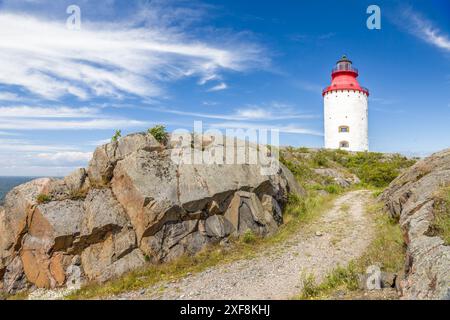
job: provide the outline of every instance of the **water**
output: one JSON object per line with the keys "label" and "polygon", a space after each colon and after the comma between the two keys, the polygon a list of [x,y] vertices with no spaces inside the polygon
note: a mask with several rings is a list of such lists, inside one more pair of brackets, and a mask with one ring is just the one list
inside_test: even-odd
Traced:
{"label": "water", "polygon": [[4,198],[9,191],[14,188],[14,187],[29,181],[35,179],[35,177],[0,177],[0,204],[3,202]]}

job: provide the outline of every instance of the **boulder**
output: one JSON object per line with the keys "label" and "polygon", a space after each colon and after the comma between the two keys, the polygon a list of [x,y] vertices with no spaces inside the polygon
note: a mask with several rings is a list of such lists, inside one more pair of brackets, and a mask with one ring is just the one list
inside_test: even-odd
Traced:
{"label": "boulder", "polygon": [[76,170],[64,178],[62,179],[51,179],[49,183],[48,191],[45,193],[53,200],[65,200],[70,199],[74,200],[78,199],[82,199],[88,191],[90,187],[90,183],[87,174],[86,170],[83,168],[81,168]]}
{"label": "boulder", "polygon": [[37,199],[40,194],[44,194],[48,192],[51,180],[51,179],[44,178],[42,179],[37,179],[16,187],[6,195],[3,210],[0,210],[0,234],[2,235],[0,241],[0,253],[3,252],[3,256],[12,249],[17,251],[20,247],[21,243],[21,239],[27,230],[27,222],[34,208],[37,204]]}
{"label": "boulder", "polygon": [[160,230],[153,235],[143,238],[141,242],[141,250],[154,262],[163,262],[173,260],[185,254],[193,254],[201,250],[209,241],[207,237],[200,232],[199,233],[198,226],[199,222],[196,220],[183,221],[166,223]]}
{"label": "boulder", "polygon": [[65,201],[55,201],[43,204],[37,205],[33,212],[29,225],[28,233],[29,239],[40,239],[32,242],[41,244],[44,251],[60,251],[68,249],[72,246],[75,239],[79,236],[81,221],[84,216],[83,201],[63,200]]}
{"label": "boulder", "polygon": [[97,148],[94,153],[93,157],[89,164],[87,171],[91,184],[95,186],[103,186],[108,185],[113,175],[114,168],[118,161],[124,159],[127,155],[140,150],[150,151],[161,150],[163,147],[152,135],[143,133],[135,133],[122,138],[115,142],[108,143]]}
{"label": "boulder", "polygon": [[126,227],[131,227],[130,220],[122,207],[113,195],[111,190],[105,188],[103,189],[91,189],[87,195],[83,205],[84,213],[80,228],[80,236],[87,239],[88,242],[93,243],[98,242],[97,240],[103,238],[107,231],[119,231]]}
{"label": "boulder", "polygon": [[[128,271],[144,265],[145,260],[141,251],[139,250],[135,250],[137,246],[136,240],[136,236],[133,230],[123,230],[123,231],[115,234],[113,233],[109,233],[103,242],[96,243],[86,248],[81,254],[81,260],[84,271],[88,280],[93,281],[104,281],[116,276],[120,275],[127,271]],[[115,270],[113,266],[123,259],[127,260],[127,262],[122,261],[121,264],[127,265],[132,264],[132,268],[127,269],[121,266],[120,270]],[[130,256],[129,256],[132,252],[136,252]],[[139,256],[139,259],[135,259]]]}
{"label": "boulder", "polygon": [[247,230],[251,230],[255,234],[263,236],[273,233],[278,227],[273,215],[273,211],[269,211],[265,210],[259,198],[253,193],[242,191],[235,192],[235,194],[224,216],[232,225],[235,231],[234,234],[238,236],[244,234]]}
{"label": "boulder", "polygon": [[443,187],[450,186],[450,149],[432,155],[418,162],[395,179],[379,198],[386,203],[386,208],[391,216],[399,221],[402,228],[407,246],[405,275],[397,284],[404,299],[443,299],[447,296],[450,285],[450,246],[444,244],[444,240],[431,232],[436,209],[436,196]]}
{"label": "boulder", "polygon": [[[149,134],[137,133],[96,148],[87,169],[78,169],[63,179],[38,179],[15,188],[6,196],[4,207],[0,207],[0,290],[15,292],[31,285],[41,288],[69,287],[78,288],[85,282],[106,281],[131,270],[143,267],[147,261],[158,263],[174,260],[184,255],[193,255],[213,243],[229,244],[227,236],[239,236],[249,230],[262,237],[274,233],[282,222],[282,211],[290,192],[301,196],[305,194],[290,171],[283,166],[277,167],[275,159],[266,156],[265,163],[253,162],[254,152],[268,152],[267,148],[248,143],[233,145],[225,144],[236,139],[215,137],[195,137],[201,141],[195,157],[218,160],[204,163],[177,161],[175,156],[180,155],[186,160],[193,155],[190,142],[186,148],[178,149],[178,144],[170,141],[162,145]],[[245,160],[245,163],[234,162],[229,164],[220,160],[229,160],[230,151],[237,151],[230,160]]]}
{"label": "boulder", "polygon": [[22,262],[19,256],[15,256],[13,260],[9,264],[6,268],[4,273],[2,287],[4,291],[14,294],[25,290],[30,286],[25,275],[23,268]]}
{"label": "boulder", "polygon": [[284,165],[280,162],[279,163],[281,170],[281,175],[283,176],[287,183],[288,192],[294,194],[301,196],[306,196],[306,190],[303,189],[300,185],[291,171]]}
{"label": "boulder", "polygon": [[149,152],[144,150],[140,150],[130,155],[125,159],[119,162],[114,171],[114,176],[111,183],[114,194],[117,199],[125,209],[136,231],[139,241],[145,236],[150,236],[159,230],[164,223],[180,219],[182,210],[179,200],[179,191],[178,187],[179,179],[176,166],[170,159],[169,151],[157,152]]}
{"label": "boulder", "polygon": [[227,219],[220,215],[213,215],[209,217],[208,217],[205,222],[205,232],[209,237],[218,238],[223,238],[228,236],[233,233],[235,229],[231,222],[227,220]]}
{"label": "boulder", "polygon": [[315,173],[325,177],[331,178],[336,184],[344,188],[350,187],[351,185],[360,183],[361,181],[356,175],[345,172],[342,172],[341,170],[330,168],[319,168],[314,170]]}

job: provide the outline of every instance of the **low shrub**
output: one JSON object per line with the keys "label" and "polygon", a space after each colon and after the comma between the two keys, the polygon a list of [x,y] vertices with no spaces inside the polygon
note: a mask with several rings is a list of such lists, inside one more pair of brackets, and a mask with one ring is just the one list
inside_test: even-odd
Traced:
{"label": "low shrub", "polygon": [[246,230],[242,236],[242,241],[247,244],[253,243],[257,240],[256,236],[253,232],[253,231],[249,229],[247,230]]}
{"label": "low shrub", "polygon": [[49,195],[43,194],[39,194],[37,197],[37,203],[40,204],[47,203],[51,201],[51,197]]}
{"label": "low shrub", "polygon": [[167,140],[167,136],[168,134],[165,127],[162,125],[157,125],[147,131],[149,132],[148,133],[152,135],[158,142],[163,143]]}

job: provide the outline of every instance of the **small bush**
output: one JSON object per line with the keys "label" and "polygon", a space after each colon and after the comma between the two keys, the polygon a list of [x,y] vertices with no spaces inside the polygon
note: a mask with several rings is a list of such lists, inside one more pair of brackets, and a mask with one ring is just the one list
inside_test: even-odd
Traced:
{"label": "small bush", "polygon": [[116,130],[114,134],[111,139],[111,142],[116,142],[120,139],[121,135],[121,130]]}
{"label": "small bush", "polygon": [[148,132],[150,134],[155,138],[158,142],[163,143],[167,140],[167,134],[168,134],[165,127],[162,125],[157,125],[154,127],[149,129]]}
{"label": "small bush", "polygon": [[43,194],[39,194],[37,197],[37,203],[40,204],[47,203],[51,201],[51,197],[49,195]]}
{"label": "small bush", "polygon": [[313,160],[316,166],[323,167],[328,165],[329,159],[328,159],[326,151],[321,150],[314,154]]}
{"label": "small bush", "polygon": [[341,155],[336,154],[336,162],[347,168],[361,179],[362,182],[375,187],[385,187],[400,174],[402,170],[412,166],[417,160],[407,158],[398,154],[387,156],[381,153],[371,152],[359,152],[355,154]]}
{"label": "small bush", "polygon": [[245,243],[250,244],[255,242],[256,241],[256,237],[252,230],[249,229],[245,231],[245,232],[242,236],[242,241]]}

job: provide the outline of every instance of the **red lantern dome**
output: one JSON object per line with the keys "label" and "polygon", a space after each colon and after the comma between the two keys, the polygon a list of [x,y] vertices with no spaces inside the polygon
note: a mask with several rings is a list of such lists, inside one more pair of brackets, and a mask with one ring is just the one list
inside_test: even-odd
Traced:
{"label": "red lantern dome", "polygon": [[357,80],[358,74],[358,70],[352,66],[352,62],[344,55],[337,63],[335,68],[333,68],[332,73],[332,80],[331,85],[324,89],[322,93],[323,96],[329,92],[337,90],[350,90],[359,91],[365,93],[368,97],[369,93],[369,90],[359,85]]}

